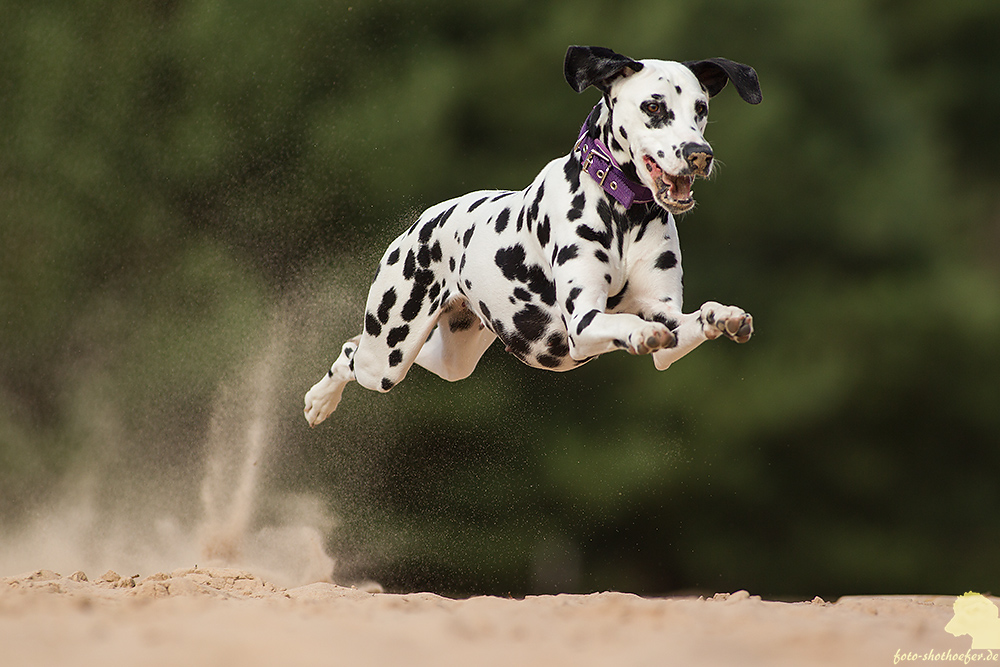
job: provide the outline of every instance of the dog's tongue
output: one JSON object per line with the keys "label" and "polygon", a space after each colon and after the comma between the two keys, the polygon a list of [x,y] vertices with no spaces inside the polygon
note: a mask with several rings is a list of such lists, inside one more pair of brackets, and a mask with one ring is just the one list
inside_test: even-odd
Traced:
{"label": "dog's tongue", "polygon": [[672,176],[664,173],[664,180],[671,184],[671,190],[670,194],[673,199],[678,200],[685,200],[691,198],[691,191],[693,180],[691,177],[683,176]]}

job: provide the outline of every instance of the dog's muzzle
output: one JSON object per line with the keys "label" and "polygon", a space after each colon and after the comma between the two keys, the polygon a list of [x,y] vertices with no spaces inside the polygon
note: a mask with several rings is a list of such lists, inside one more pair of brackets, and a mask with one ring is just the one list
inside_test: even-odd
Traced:
{"label": "dog's muzzle", "polygon": [[644,166],[653,179],[655,198],[658,203],[673,214],[688,212],[695,205],[692,188],[696,176],[705,177],[709,175],[714,157],[710,146],[702,143],[693,143],[682,146],[681,155],[686,165],[681,174],[671,174],[663,170],[650,155],[643,156]]}

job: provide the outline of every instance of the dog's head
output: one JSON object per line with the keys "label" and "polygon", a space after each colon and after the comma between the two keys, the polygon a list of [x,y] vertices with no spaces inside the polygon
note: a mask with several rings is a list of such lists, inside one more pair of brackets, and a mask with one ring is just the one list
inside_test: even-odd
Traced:
{"label": "dog's head", "polygon": [[741,97],[750,104],[758,104],[762,98],[756,72],[749,66],[720,58],[682,63],[657,60],[637,61],[602,47],[571,46],[566,54],[565,77],[577,93],[593,85],[603,91],[605,108],[600,121],[605,136],[601,137],[613,151],[622,165],[631,164],[639,181],[653,192],[658,204],[672,213],[684,213],[694,206],[692,187],[695,178],[710,176],[714,161],[712,149],[704,137],[710,99],[732,81]]}

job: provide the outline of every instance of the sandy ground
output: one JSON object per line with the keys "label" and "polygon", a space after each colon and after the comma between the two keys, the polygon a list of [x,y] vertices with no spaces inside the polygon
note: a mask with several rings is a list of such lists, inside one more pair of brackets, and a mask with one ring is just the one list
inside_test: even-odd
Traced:
{"label": "sandy ground", "polygon": [[706,598],[646,598],[620,593],[542,596],[517,599],[486,597],[454,600],[427,593],[397,595],[319,583],[284,590],[241,569],[194,568],[127,579],[110,572],[90,578],[79,572],[65,576],[46,570],[0,579],[0,663],[6,666],[89,665],[476,665],[884,665],[941,661],[961,655],[957,662],[993,662],[1000,653],[972,649],[970,636],[955,637],[944,630],[953,615],[954,596],[848,597],[832,603],[819,600],[795,603],[766,601],[743,591]]}

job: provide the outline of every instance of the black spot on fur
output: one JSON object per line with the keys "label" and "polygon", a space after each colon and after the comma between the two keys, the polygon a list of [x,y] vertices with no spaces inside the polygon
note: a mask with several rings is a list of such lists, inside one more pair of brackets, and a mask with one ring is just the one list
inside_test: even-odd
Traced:
{"label": "black spot on fur", "polygon": [[384,293],[377,311],[378,320],[382,324],[387,323],[392,306],[396,303],[397,299],[396,289],[391,287]]}
{"label": "black spot on fur", "polygon": [[551,223],[548,215],[545,215],[543,221],[538,224],[536,228],[536,235],[541,246],[544,247],[549,243],[551,230]]}
{"label": "black spot on fur", "polygon": [[435,280],[435,276],[434,272],[428,269],[417,269],[414,274],[414,282],[425,286],[429,286]]}
{"label": "black spot on fur", "polygon": [[667,315],[661,313],[654,315],[651,319],[656,322],[663,324],[673,331],[678,328],[678,323],[676,319],[668,317]]}
{"label": "black spot on fur", "polygon": [[566,309],[568,313],[572,315],[575,307],[575,301],[582,292],[584,288],[576,287],[571,290],[566,302]]}
{"label": "black spot on fur", "polygon": [[572,207],[567,214],[568,220],[573,221],[581,218],[583,214],[583,210],[586,204],[586,196],[582,193],[573,198]]}
{"label": "black spot on fur", "polygon": [[463,242],[463,246],[467,248],[469,244],[474,233],[475,227],[471,227],[464,233],[462,241]]}
{"label": "black spot on fur", "polygon": [[537,363],[546,368],[556,368],[561,365],[562,360],[563,359],[546,354],[540,354],[535,357]]}
{"label": "black spot on fur", "polygon": [[403,268],[403,275],[404,279],[409,280],[414,276],[416,262],[414,250],[410,249],[407,254]]}
{"label": "black spot on fur", "polygon": [[527,290],[521,287],[516,287],[513,292],[513,296],[517,299],[527,302],[532,300],[532,294]]}
{"label": "black spot on fur", "polygon": [[381,386],[383,390],[387,391],[391,389],[395,384],[388,378],[383,378],[381,382]]}
{"label": "black spot on fur", "polygon": [[580,186],[580,180],[581,164],[574,155],[571,155],[564,164],[563,170],[568,183],[572,192],[579,190]]}
{"label": "black spot on fur", "polygon": [[528,289],[538,295],[542,302],[550,306],[555,304],[556,300],[556,291],[554,282],[548,279],[544,271],[540,267],[534,266],[529,273]]}
{"label": "black spot on fur", "polygon": [[561,332],[555,332],[550,335],[546,342],[548,353],[555,357],[562,358],[566,357],[569,353],[569,348],[566,340],[566,336]]}
{"label": "black spot on fur", "polygon": [[436,241],[430,250],[431,260],[435,262],[440,262],[443,256],[442,249],[440,241]]}
{"label": "black spot on fur", "polygon": [[608,263],[609,259],[608,254],[603,250],[597,249],[594,253],[595,258],[604,263]]}
{"label": "black spot on fur", "polygon": [[507,280],[525,283],[530,291],[540,296],[543,302],[550,305],[555,304],[555,285],[547,276],[545,270],[539,265],[526,263],[526,254],[522,245],[516,245],[497,250],[495,257],[495,262]]}
{"label": "black spot on fur", "polygon": [[473,211],[484,203],[490,198],[484,197],[474,202],[468,209],[468,213]]}
{"label": "black spot on fur", "polygon": [[576,335],[580,335],[584,329],[588,327],[599,312],[599,311],[595,309],[590,311],[582,317],[576,331]]}
{"label": "black spot on fur", "polygon": [[596,242],[606,249],[610,249],[611,243],[611,231],[599,232],[582,223],[577,227],[576,232],[577,236],[588,241]]}
{"label": "black spot on fur", "polygon": [[390,330],[387,335],[386,342],[389,347],[395,347],[409,336],[409,326],[405,324],[391,329]]}
{"label": "black spot on fur", "polygon": [[376,316],[371,313],[366,313],[365,322],[365,332],[370,335],[376,337],[380,335],[382,330],[382,327]]}
{"label": "black spot on fur", "polygon": [[561,266],[570,260],[578,256],[578,247],[575,243],[564,247],[558,252],[556,263]]}
{"label": "black spot on fur", "polygon": [[409,298],[402,308],[401,315],[404,321],[409,322],[413,320],[419,313],[422,308],[425,297],[427,293],[428,285],[420,281],[414,281]]}
{"label": "black spot on fur", "polygon": [[[526,268],[524,265],[526,254],[524,248],[519,244],[499,249],[495,254],[495,262],[506,279],[511,281],[516,279],[520,276],[526,276]],[[525,282],[522,278],[521,282]]]}
{"label": "black spot on fur", "polygon": [[533,223],[537,218],[541,201],[544,196],[545,188],[545,184],[543,180],[539,185],[536,195],[530,207],[528,208],[526,224],[529,230],[530,230]]}
{"label": "black spot on fur", "polygon": [[623,139],[627,140],[628,139],[628,135],[624,127],[625,126],[619,126],[618,130]]}
{"label": "black spot on fur", "polygon": [[396,248],[387,256],[386,261],[386,265],[390,266],[396,264],[400,257],[400,249]]}
{"label": "black spot on fur", "polygon": [[388,358],[389,364],[390,367],[394,367],[399,365],[402,362],[403,356],[402,352],[397,349],[391,352]]}
{"label": "black spot on fur", "polygon": [[482,301],[480,301],[479,306],[481,314],[488,320],[492,320],[490,311],[486,304]]}
{"label": "black spot on fur", "polygon": [[606,308],[609,310],[613,309],[619,305],[624,298],[626,293],[628,289],[628,280],[625,284],[619,293],[615,295],[608,298],[606,304]]}
{"label": "black spot on fur", "polygon": [[548,312],[532,304],[527,304],[524,308],[516,313],[512,319],[514,325],[519,334],[529,341],[536,341],[541,340],[551,323],[551,317]]}
{"label": "black spot on fur", "polygon": [[430,248],[426,244],[419,246],[417,253],[417,263],[423,268],[429,267],[431,258]]}
{"label": "black spot on fur", "polygon": [[508,224],[510,217],[510,212],[511,212],[509,208],[505,208],[498,214],[495,225],[496,233],[498,234],[504,231]]}
{"label": "black spot on fur", "polygon": [[421,228],[418,236],[419,242],[425,244],[429,241],[438,222],[438,218],[434,218],[425,223]]}
{"label": "black spot on fur", "polygon": [[677,264],[677,259],[675,254],[671,251],[665,251],[657,257],[654,265],[656,269],[665,270],[674,268]]}

